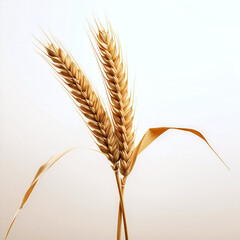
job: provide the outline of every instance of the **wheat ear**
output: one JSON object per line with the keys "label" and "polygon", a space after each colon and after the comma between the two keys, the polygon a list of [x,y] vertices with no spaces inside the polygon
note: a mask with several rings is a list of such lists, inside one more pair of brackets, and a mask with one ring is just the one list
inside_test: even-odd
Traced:
{"label": "wheat ear", "polygon": [[112,117],[114,125],[115,133],[117,137],[119,146],[120,154],[120,171],[123,176],[127,176],[132,152],[134,144],[135,135],[133,129],[133,118],[134,116],[133,111],[132,100],[129,94],[128,89],[128,74],[126,70],[126,66],[124,65],[123,60],[121,48],[119,40],[117,36],[113,31],[109,22],[107,29],[104,29],[102,25],[97,24],[97,29],[95,30],[91,27],[97,46],[97,50],[95,51],[100,64],[99,64],[104,80],[107,91],[111,109]]}
{"label": "wheat ear", "polygon": [[75,61],[66,50],[57,43],[56,42],[56,46],[52,41],[42,44],[46,51],[46,55],[48,59],[45,58],[57,73],[60,79],[63,86],[67,91],[80,111],[84,117],[85,122],[90,130],[96,141],[95,141],[101,151],[113,165],[113,167],[117,167],[117,163],[119,160],[119,153],[117,140],[114,134],[114,131],[109,117],[101,102],[100,97],[96,93],[87,77],[82,70]]}
{"label": "wheat ear", "polygon": [[[108,97],[111,109],[115,132],[118,139],[120,154],[120,171],[123,176],[121,183],[121,195],[123,196],[126,179],[130,171],[130,160],[134,145],[135,134],[133,130],[133,119],[134,117],[132,100],[128,92],[128,74],[126,70],[126,66],[124,65],[123,60],[120,42],[117,36],[112,29],[112,28],[109,22],[107,30],[100,24],[96,23],[97,29],[95,30],[90,26],[97,45],[97,51],[95,48],[95,51],[104,80],[105,85],[108,93]],[[121,221],[123,212],[121,199],[119,204],[117,232],[117,240],[121,240]]]}

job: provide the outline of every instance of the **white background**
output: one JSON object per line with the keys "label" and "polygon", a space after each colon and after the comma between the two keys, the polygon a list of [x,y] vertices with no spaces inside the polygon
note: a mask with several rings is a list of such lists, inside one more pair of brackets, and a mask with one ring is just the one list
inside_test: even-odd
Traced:
{"label": "white background", "polygon": [[[230,173],[221,163],[202,140],[191,134],[177,131],[169,131],[152,144],[139,158],[137,163],[127,182],[125,201],[130,238],[136,240],[154,239],[175,240],[240,240],[240,126],[240,5],[239,1],[216,1],[212,0],[198,1],[150,1],[60,1],[0,0],[1,57],[0,72],[1,79],[0,158],[0,238],[3,239],[11,219],[39,166],[51,156],[73,146],[97,149],[92,140],[86,127],[74,108],[73,104],[54,77],[51,69],[35,51],[32,34],[38,37],[43,36],[39,26],[52,32],[67,48],[81,65],[101,94],[105,94],[101,77],[86,31],[89,32],[86,19],[93,23],[93,16],[97,16],[104,25],[106,15],[121,40],[123,51],[128,60],[130,87],[135,83],[137,142],[149,127],[167,126],[188,127],[200,130],[219,154],[231,168]],[[109,163],[99,154],[86,149],[80,149],[72,152],[62,159],[41,179],[25,207],[17,219],[8,239],[60,240],[67,239],[96,239],[111,240],[115,238],[117,218],[118,197],[114,176]]]}

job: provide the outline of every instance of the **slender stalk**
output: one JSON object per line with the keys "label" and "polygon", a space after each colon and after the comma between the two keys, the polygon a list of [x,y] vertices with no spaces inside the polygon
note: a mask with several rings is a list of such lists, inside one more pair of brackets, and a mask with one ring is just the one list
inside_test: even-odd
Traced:
{"label": "slender stalk", "polygon": [[117,183],[118,189],[120,200],[121,211],[123,218],[125,233],[125,239],[128,240],[129,240],[128,235],[127,221],[126,220],[125,209],[123,200],[123,196],[122,191],[119,175],[119,171],[117,170],[113,171],[115,172],[115,175]]}
{"label": "slender stalk", "polygon": [[[121,240],[121,236],[122,222],[122,215],[121,202],[119,202],[118,216],[117,231],[117,240]],[[122,196],[124,196],[125,183],[124,185],[123,182],[121,188]]]}

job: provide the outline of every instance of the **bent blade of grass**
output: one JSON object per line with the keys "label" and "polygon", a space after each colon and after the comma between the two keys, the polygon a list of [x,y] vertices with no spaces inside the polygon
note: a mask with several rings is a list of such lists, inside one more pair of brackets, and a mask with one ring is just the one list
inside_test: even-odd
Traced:
{"label": "bent blade of grass", "polygon": [[[167,127],[160,127],[158,128],[149,128],[142,138],[138,145],[134,148],[131,158],[131,163],[128,170],[128,175],[130,174],[136,162],[138,155],[145,149],[156,139],[165,132],[172,129],[174,130],[178,130],[190,132],[201,138],[201,139],[205,141],[210,148],[217,156],[227,169],[230,170],[230,169],[227,165],[216,152],[211,146],[204,136],[198,131],[194,129],[185,128]],[[121,223],[122,215],[121,202],[119,203],[118,218],[118,232],[117,237],[118,235],[118,240],[121,238]],[[123,179],[126,181],[127,177],[126,175]],[[122,195],[123,195],[124,189],[123,187]]]}
{"label": "bent blade of grass", "polygon": [[199,137],[207,143],[207,144],[225,166],[229,171],[230,169],[227,165],[216,152],[211,146],[204,136],[198,131],[194,129],[185,128],[167,127],[159,127],[157,128],[149,128],[142,138],[138,145],[135,147],[132,155],[130,168],[128,174],[131,172],[134,166],[138,155],[145,149],[156,139],[165,132],[172,129],[174,130],[178,130],[190,132],[194,134]]}
{"label": "bent blade of grass", "polygon": [[15,222],[16,218],[22,209],[32,192],[35,186],[39,180],[56,162],[66,154],[71,151],[80,147],[74,147],[68,149],[62,153],[58,154],[53,156],[40,167],[37,172],[30,186],[26,192],[23,198],[20,206],[16,212],[12,220],[6,235],[5,238],[5,240],[6,240],[9,234],[14,222]]}

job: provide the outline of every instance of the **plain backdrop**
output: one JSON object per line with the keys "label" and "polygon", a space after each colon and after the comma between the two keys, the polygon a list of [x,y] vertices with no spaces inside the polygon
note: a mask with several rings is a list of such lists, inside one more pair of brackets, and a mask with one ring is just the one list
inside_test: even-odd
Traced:
{"label": "plain backdrop", "polygon": [[109,163],[103,156],[86,148],[97,149],[84,123],[76,111],[73,104],[54,77],[52,70],[36,52],[34,36],[43,37],[40,27],[56,36],[79,62],[102,96],[105,94],[102,79],[87,35],[89,31],[87,20],[93,24],[96,16],[104,24],[107,17],[120,38],[124,55],[127,59],[129,68],[129,84],[131,89],[135,83],[136,112],[135,123],[137,130],[136,144],[149,127],[169,126],[194,128],[201,131],[213,147],[231,168],[230,173],[202,140],[191,134],[178,131],[170,131],[164,134],[140,155],[133,171],[129,177],[126,188],[125,201],[130,239],[135,240],[155,239],[174,240],[240,240],[240,234],[240,47],[240,2],[231,0],[212,0],[194,1],[190,0],[106,1],[43,0],[39,1],[23,0],[0,0],[0,51],[1,55],[0,74],[1,81],[0,94],[1,101],[0,122],[0,238],[3,239],[11,220],[38,168],[51,156],[74,146],[84,147],[70,153],[63,158],[40,180],[14,225],[9,238],[20,240],[31,239],[38,240],[62,239],[115,240],[117,218],[118,196],[114,175]]}

